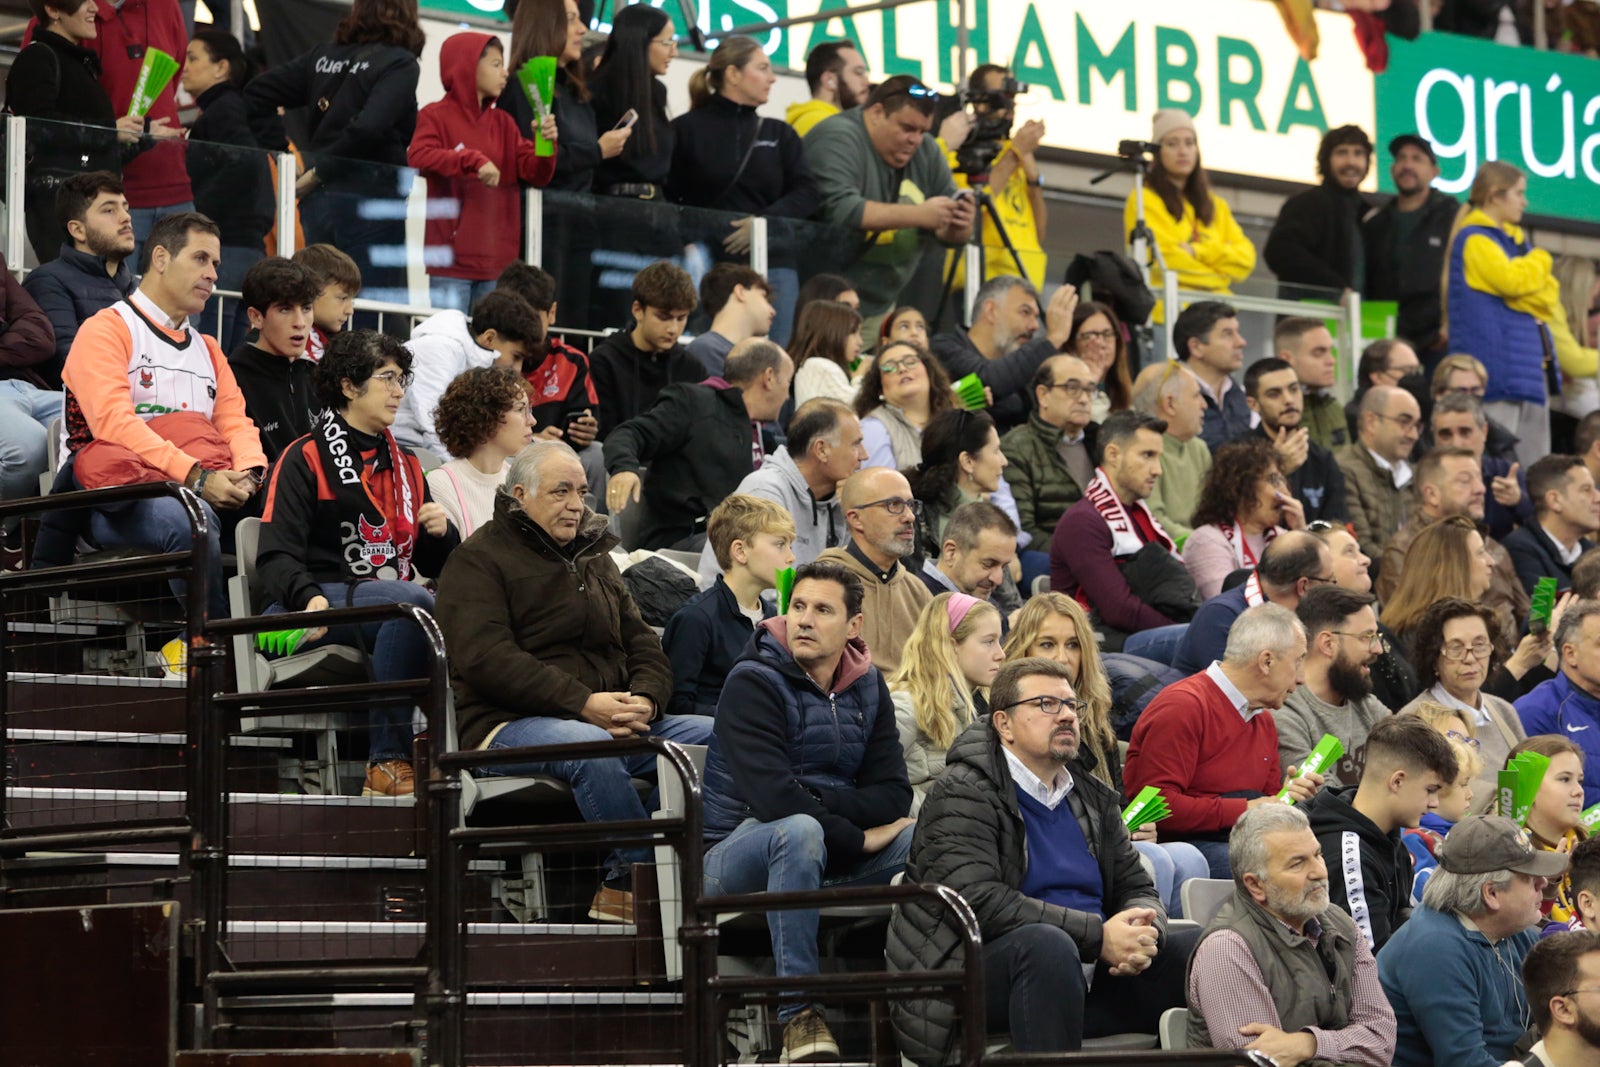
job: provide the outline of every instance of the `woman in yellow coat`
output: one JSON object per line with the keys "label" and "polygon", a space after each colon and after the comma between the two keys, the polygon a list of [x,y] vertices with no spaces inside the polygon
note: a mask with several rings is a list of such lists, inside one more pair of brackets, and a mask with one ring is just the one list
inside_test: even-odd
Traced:
{"label": "woman in yellow coat", "polygon": [[[1251,275],[1256,263],[1256,249],[1234,219],[1226,202],[1214,193],[1202,164],[1193,120],[1185,111],[1167,108],[1154,114],[1152,140],[1160,146],[1144,187],[1145,216],[1167,269],[1177,272],[1180,288],[1226,295],[1230,285]],[[1134,194],[1130,193],[1124,208],[1124,234],[1132,233],[1137,218]],[[1152,258],[1151,286],[1159,296],[1164,282],[1160,262]],[[1162,322],[1163,309],[1158,302],[1153,321]]]}

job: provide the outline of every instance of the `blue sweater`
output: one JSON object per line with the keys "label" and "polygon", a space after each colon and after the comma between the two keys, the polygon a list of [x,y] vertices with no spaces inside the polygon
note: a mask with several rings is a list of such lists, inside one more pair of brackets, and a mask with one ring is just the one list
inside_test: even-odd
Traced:
{"label": "blue sweater", "polygon": [[1422,907],[1394,934],[1377,955],[1380,981],[1398,1022],[1394,1067],[1497,1067],[1512,1057],[1512,1048],[1532,1022],[1520,978],[1522,964],[1537,935],[1532,928],[1492,945],[1485,936],[1462,925],[1457,916]]}
{"label": "blue sweater", "polygon": [[1028,864],[1026,873],[1018,889],[1025,896],[1070,909],[1104,917],[1104,889],[1097,857],[1089,850],[1086,838],[1066,798],[1052,810],[1021,789],[1014,786],[1025,828]]}
{"label": "blue sweater", "polygon": [[[728,672],[744,653],[754,634],[754,627],[740,609],[736,598],[720,573],[711,587],[694,595],[668,620],[661,642],[673,670],[674,687],[667,709],[668,713],[713,716]],[[763,599],[763,618],[774,616],[774,608]]]}

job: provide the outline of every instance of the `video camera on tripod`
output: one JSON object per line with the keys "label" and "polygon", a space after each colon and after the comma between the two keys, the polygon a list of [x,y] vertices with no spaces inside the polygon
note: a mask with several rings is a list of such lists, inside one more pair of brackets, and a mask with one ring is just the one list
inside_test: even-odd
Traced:
{"label": "video camera on tripod", "polygon": [[956,154],[956,170],[970,178],[988,175],[994,161],[1003,149],[1003,142],[1010,138],[1014,122],[1016,96],[1029,91],[1031,86],[1006,75],[997,87],[990,89],[974,89],[964,86],[958,90],[957,97],[960,107],[972,107],[973,121],[971,132]]}

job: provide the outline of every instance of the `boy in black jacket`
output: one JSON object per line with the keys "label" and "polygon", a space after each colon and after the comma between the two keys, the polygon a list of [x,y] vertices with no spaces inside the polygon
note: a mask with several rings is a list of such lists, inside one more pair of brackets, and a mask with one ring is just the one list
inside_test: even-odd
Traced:
{"label": "boy in black jacket", "polygon": [[254,265],[244,277],[241,300],[251,329],[244,342],[229,355],[229,364],[245,397],[247,413],[257,427],[266,456],[274,462],[291,442],[310,431],[317,406],[311,381],[315,364],[306,355],[307,341],[313,326],[313,307],[322,288],[320,280],[307,266],[282,257],[270,257]]}
{"label": "boy in black jacket", "polygon": [[1447,739],[1418,715],[1408,713],[1381,720],[1368,734],[1364,769],[1358,785],[1322,791],[1306,803],[1305,812],[1320,843],[1329,874],[1330,901],[1350,914],[1375,953],[1411,914],[1412,859],[1401,837],[1402,830],[1416,828],[1425,814],[1437,808],[1440,789],[1456,780],[1458,764]]}
{"label": "boy in black jacket", "polygon": [[698,299],[692,279],[685,270],[667,261],[658,261],[641,270],[632,281],[632,326],[597,343],[590,353],[590,367],[598,398],[599,436],[602,441],[618,426],[651,408],[663,386],[676,383],[698,383],[706,379],[705,367],[678,342]]}

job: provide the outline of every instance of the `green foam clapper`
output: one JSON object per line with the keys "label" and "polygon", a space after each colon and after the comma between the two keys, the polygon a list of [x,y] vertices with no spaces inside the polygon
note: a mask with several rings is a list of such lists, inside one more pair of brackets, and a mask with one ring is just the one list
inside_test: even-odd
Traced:
{"label": "green foam clapper", "polygon": [[535,116],[534,130],[536,155],[542,157],[552,156],[556,149],[555,144],[545,138],[540,130],[544,118],[551,113],[554,98],[557,58],[553,56],[536,56],[531,58],[517,70],[517,79],[529,101]]}
{"label": "green foam clapper", "polygon": [[285,656],[293,654],[305,637],[307,630],[298,629],[261,632],[256,634],[256,643],[258,650],[274,655]]}

